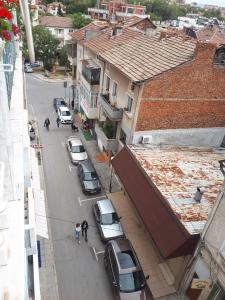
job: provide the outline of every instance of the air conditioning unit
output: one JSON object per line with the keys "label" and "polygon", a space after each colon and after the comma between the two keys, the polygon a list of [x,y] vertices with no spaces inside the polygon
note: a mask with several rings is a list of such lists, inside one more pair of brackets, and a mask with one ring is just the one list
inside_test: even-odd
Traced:
{"label": "air conditioning unit", "polygon": [[150,144],[152,141],[152,136],[150,135],[143,135],[142,138],[142,144]]}

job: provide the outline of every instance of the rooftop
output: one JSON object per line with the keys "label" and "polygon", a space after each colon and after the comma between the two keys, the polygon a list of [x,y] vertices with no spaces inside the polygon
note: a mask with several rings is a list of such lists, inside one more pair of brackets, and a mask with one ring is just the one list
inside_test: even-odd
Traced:
{"label": "rooftop", "polygon": [[196,32],[196,35],[198,40],[203,42],[207,42],[215,44],[218,46],[222,44],[225,44],[225,29],[222,29],[217,26],[213,25],[215,26],[208,26],[201,29]]}
{"label": "rooftop", "polygon": [[74,28],[73,22],[71,18],[66,17],[52,16],[44,16],[40,18],[40,25],[42,25],[48,27],[65,28]]}
{"label": "rooftop", "polygon": [[156,35],[150,36],[142,34],[138,34],[135,38],[131,38],[121,44],[118,44],[107,51],[100,54],[101,57],[120,70],[129,78],[133,81],[136,82],[144,81],[185,63],[193,59],[196,45],[196,40],[176,34],[166,36],[165,38],[160,38],[159,34],[156,31]]}
{"label": "rooftop", "polygon": [[71,33],[71,36],[73,40],[80,41],[84,39],[86,31],[88,30],[99,31],[103,29],[104,28],[108,27],[108,22],[104,21],[95,21],[87,25],[73,33]]}
{"label": "rooftop", "polygon": [[[201,232],[207,220],[213,205],[216,200],[224,179],[219,167],[218,161],[225,158],[225,150],[217,149],[183,147],[161,147],[130,145],[128,147],[136,159],[154,184],[168,203],[179,220],[190,234],[197,234]],[[204,191],[200,204],[194,200],[197,187]]]}

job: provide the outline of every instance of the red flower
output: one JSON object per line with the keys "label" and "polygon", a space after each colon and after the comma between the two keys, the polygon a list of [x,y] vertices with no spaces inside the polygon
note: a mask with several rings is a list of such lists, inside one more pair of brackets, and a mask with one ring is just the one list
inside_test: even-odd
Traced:
{"label": "red flower", "polygon": [[17,35],[19,31],[18,27],[14,24],[12,24],[12,30],[15,37]]}
{"label": "red flower", "polygon": [[11,40],[11,36],[9,31],[5,30],[1,30],[3,31],[0,31],[0,36],[2,36],[5,40],[10,41]]}
{"label": "red flower", "polygon": [[12,16],[10,12],[6,9],[2,7],[0,7],[0,18],[11,20],[12,18]]}

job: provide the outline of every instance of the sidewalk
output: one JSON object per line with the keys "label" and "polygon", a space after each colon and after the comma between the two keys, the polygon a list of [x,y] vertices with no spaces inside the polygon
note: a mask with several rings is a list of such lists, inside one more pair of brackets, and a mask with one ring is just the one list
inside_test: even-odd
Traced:
{"label": "sidewalk", "polygon": [[[96,170],[100,180],[101,181],[102,189],[105,193],[109,193],[110,189],[110,180],[111,182],[111,192],[116,192],[121,191],[121,186],[111,167],[109,162],[105,154],[99,150],[96,140],[92,140],[88,141],[85,138],[81,129],[81,127],[79,131],[81,138],[87,152],[88,156],[92,162]],[[76,118],[76,125],[80,126],[80,125]]]}
{"label": "sidewalk", "polygon": [[71,80],[71,77],[66,76],[63,78],[58,78],[52,79],[48,77],[46,77],[45,78],[44,73],[39,73],[33,72],[35,73],[31,73],[32,76],[42,81],[44,81],[50,83],[63,83],[65,81]]}

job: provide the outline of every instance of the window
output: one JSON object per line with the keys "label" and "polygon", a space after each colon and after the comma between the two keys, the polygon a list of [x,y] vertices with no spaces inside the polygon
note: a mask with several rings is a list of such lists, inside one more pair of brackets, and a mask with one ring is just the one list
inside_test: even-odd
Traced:
{"label": "window", "polygon": [[218,282],[216,283],[215,283],[208,297],[208,300],[224,300],[225,298],[225,292],[224,290]]}
{"label": "window", "polygon": [[110,87],[110,79],[107,75],[106,77],[105,86],[106,91],[109,91]]}
{"label": "window", "polygon": [[121,128],[120,135],[120,140],[124,145],[126,142],[126,134]]}
{"label": "window", "polygon": [[219,48],[218,48],[215,53],[214,60],[214,64],[216,65],[225,66],[225,47],[223,46]]}
{"label": "window", "polygon": [[128,7],[127,9],[127,13],[133,13],[134,12],[134,8]]}
{"label": "window", "polygon": [[117,96],[117,83],[115,82],[113,82],[112,95],[113,96]]}
{"label": "window", "polygon": [[128,95],[127,104],[127,111],[130,112],[131,112],[132,108],[133,99],[129,96]]}

